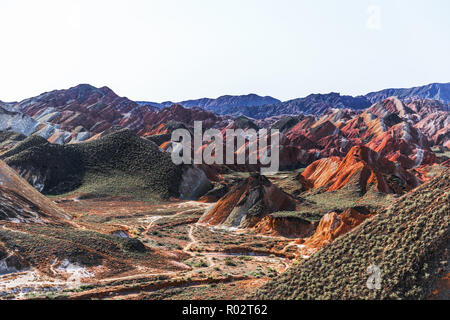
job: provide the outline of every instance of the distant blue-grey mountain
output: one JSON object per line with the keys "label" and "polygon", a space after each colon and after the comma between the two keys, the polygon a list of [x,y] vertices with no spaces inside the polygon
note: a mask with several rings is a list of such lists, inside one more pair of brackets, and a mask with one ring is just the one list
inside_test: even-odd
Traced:
{"label": "distant blue-grey mountain", "polygon": [[[369,107],[373,104],[392,96],[396,96],[402,100],[423,99],[430,99],[437,100],[445,104],[450,104],[450,83],[435,83],[419,87],[400,89],[387,89],[370,93],[364,96],[345,96],[338,93],[320,94],[312,94],[306,97],[291,100],[283,102],[272,97],[264,97],[253,94],[241,96],[232,96],[228,95],[213,99],[205,98],[194,100],[181,101],[177,103],[187,108],[198,107],[214,112],[220,115],[226,115],[237,116],[242,115],[258,119],[281,115],[312,114],[320,115],[330,108],[346,108],[356,110],[361,110]],[[159,108],[168,107],[176,103],[169,101],[160,103],[150,102],[137,102],[142,105],[151,105]]]}
{"label": "distant blue-grey mountain", "polygon": [[356,110],[360,110],[368,108],[373,104],[392,96],[396,96],[402,100],[406,101],[416,99],[428,99],[437,100],[445,104],[450,104],[450,83],[441,84],[436,83],[407,89],[386,89],[381,91],[370,93],[364,96],[359,96],[355,97],[349,96],[343,96],[338,93],[322,94],[313,94],[306,97],[292,100],[275,104],[251,108],[242,108],[240,107],[229,109],[228,114],[236,115],[241,114],[250,117],[258,119],[285,114],[287,115],[303,113],[304,114],[313,114],[320,115],[330,108],[337,108],[335,109],[346,108]]}
{"label": "distant blue-grey mountain", "polygon": [[396,96],[402,100],[408,100],[420,98],[421,99],[428,99],[437,100],[445,104],[450,104],[450,83],[433,83],[428,85],[410,88],[391,89],[387,89],[376,92],[369,93],[365,97],[373,103],[375,103],[392,96]]}
{"label": "distant blue-grey mountain", "polygon": [[328,94],[313,94],[306,97],[270,105],[259,106],[251,108],[244,108],[238,107],[229,109],[228,114],[236,115],[240,114],[257,119],[260,119],[280,115],[294,115],[302,113],[305,114],[321,114],[330,108],[347,108],[357,110],[365,109],[371,106],[371,102],[366,98],[362,96],[355,97],[349,96],[343,96],[338,93],[330,93]]}

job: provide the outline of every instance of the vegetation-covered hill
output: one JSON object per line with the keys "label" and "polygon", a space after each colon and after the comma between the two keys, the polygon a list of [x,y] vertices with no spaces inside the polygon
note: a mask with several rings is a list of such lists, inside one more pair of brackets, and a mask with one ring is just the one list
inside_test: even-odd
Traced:
{"label": "vegetation-covered hill", "polygon": [[[397,299],[424,299],[429,297],[439,279],[449,273],[449,260],[450,230],[449,226],[450,200],[450,169],[439,177],[405,195],[388,208],[353,231],[337,240],[314,255],[309,259],[264,286],[255,294],[254,298],[261,299]],[[368,288],[367,283],[369,276],[367,269],[372,266],[378,266],[381,270],[381,290],[372,290]]]}
{"label": "vegetation-covered hill", "polygon": [[45,194],[56,195],[74,191],[90,193],[130,196],[145,200],[158,196],[164,198],[177,194],[181,173],[181,169],[174,165],[170,158],[170,154],[163,153],[153,142],[140,138],[130,131],[126,129],[105,136],[98,140],[77,144],[63,145],[65,146],[51,144],[36,137],[28,138],[11,150],[3,157],[6,163],[17,170],[33,185]]}
{"label": "vegetation-covered hill", "polygon": [[18,143],[26,138],[26,136],[22,134],[10,131],[0,131],[0,154],[8,150],[14,146]]}

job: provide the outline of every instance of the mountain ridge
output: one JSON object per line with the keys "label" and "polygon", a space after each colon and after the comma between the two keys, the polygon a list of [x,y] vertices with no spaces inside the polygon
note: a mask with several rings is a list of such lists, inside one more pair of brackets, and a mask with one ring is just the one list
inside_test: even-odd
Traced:
{"label": "mountain ridge", "polygon": [[[181,101],[176,103],[187,108],[198,107],[206,109],[217,113],[221,115],[242,115],[259,119],[280,115],[296,114],[300,112],[307,114],[321,114],[330,108],[348,108],[354,110],[359,110],[368,108],[372,105],[392,96],[396,96],[400,99],[410,102],[419,99],[433,99],[445,104],[450,104],[450,83],[431,83],[431,84],[409,88],[389,88],[367,93],[366,95],[352,96],[334,92],[324,94],[314,93],[306,96],[285,101],[281,101],[275,98],[268,96],[263,97],[255,94],[241,95],[225,95],[214,99],[208,98],[204,98]],[[152,105],[161,108],[170,106],[176,104],[170,101],[160,103],[139,101],[139,105]]]}
{"label": "mountain ridge", "polygon": [[409,88],[394,88],[384,89],[379,91],[371,92],[365,95],[372,103],[378,102],[384,99],[392,96],[396,96],[400,99],[430,99],[439,101],[447,104],[450,103],[450,83],[433,83],[425,85]]}

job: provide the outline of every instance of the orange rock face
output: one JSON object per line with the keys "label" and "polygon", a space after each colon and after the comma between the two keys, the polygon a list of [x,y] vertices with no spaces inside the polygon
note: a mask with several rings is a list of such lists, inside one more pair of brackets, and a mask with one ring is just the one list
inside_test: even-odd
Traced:
{"label": "orange rock face", "polygon": [[314,249],[318,249],[333,242],[338,237],[347,233],[359,225],[364,221],[373,215],[364,215],[353,209],[348,209],[340,214],[333,212],[326,214],[321,220],[313,236],[305,240],[304,244],[307,248]]}
{"label": "orange rock face", "polygon": [[295,238],[305,238],[311,236],[316,226],[315,224],[305,220],[299,218],[287,217],[280,217],[269,215],[263,218],[260,223],[255,226],[255,230],[260,233],[275,236],[281,236]]}
{"label": "orange rock face", "polygon": [[[370,188],[374,187],[376,191],[387,193],[401,193],[402,188],[408,190],[416,187],[418,183],[414,176],[392,162],[381,156],[369,148],[362,146],[354,146],[342,161],[339,157],[326,158],[317,161],[312,164],[302,173],[302,177],[314,188],[319,188],[324,187],[328,191],[335,191],[353,185],[363,193],[367,192]],[[387,181],[386,176],[394,176],[401,180],[399,185]]]}

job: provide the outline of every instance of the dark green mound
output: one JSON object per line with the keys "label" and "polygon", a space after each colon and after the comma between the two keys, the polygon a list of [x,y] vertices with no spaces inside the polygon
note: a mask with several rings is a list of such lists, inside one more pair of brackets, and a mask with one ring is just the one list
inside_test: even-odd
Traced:
{"label": "dark green mound", "polygon": [[167,122],[164,127],[170,132],[174,131],[178,129],[187,129],[186,125],[183,123],[178,121],[172,120],[171,120]]}
{"label": "dark green mound", "polygon": [[0,152],[11,149],[13,147],[18,143],[26,139],[26,136],[22,134],[10,131],[0,131]]}
{"label": "dark green mound", "polygon": [[0,131],[0,143],[4,143],[6,141],[21,141],[25,139],[26,137],[26,136],[20,133],[18,133],[10,131]]}
{"label": "dark green mound", "polygon": [[[443,175],[404,196],[387,209],[364,223],[358,228],[324,248],[307,260],[261,288],[253,298],[260,299],[302,299],[426,299],[432,291],[437,280],[449,271],[450,230],[449,225],[450,201],[450,169]],[[381,290],[372,290],[367,287],[368,276],[368,268],[375,265],[381,269]]]}
{"label": "dark green mound", "polygon": [[146,139],[153,142],[157,145],[159,146],[165,142],[170,141],[171,139],[171,134],[156,134],[158,135],[154,135],[146,137],[144,138]]}
{"label": "dark green mound", "polygon": [[78,192],[100,194],[127,196],[143,200],[150,200],[154,198],[167,198],[178,193],[178,185],[181,178],[181,169],[173,164],[169,154],[162,152],[154,143],[140,138],[129,130],[126,129],[107,135],[96,141],[69,145],[55,145],[45,142],[30,147],[28,139],[22,143],[29,147],[25,148],[20,144],[8,153],[8,157],[3,157],[6,163],[17,170],[32,184],[36,186],[36,181],[45,186],[41,189],[44,194],[57,195],[74,191]]}
{"label": "dark green mound", "polygon": [[252,121],[246,117],[244,116],[240,116],[236,118],[234,122],[234,128],[237,129],[253,129],[257,131],[259,130],[259,127]]}
{"label": "dark green mound", "polygon": [[289,117],[285,117],[277,121],[272,127],[273,130],[278,130],[281,132],[285,133],[299,123],[299,119],[294,117],[288,116]]}
{"label": "dark green mound", "polygon": [[40,136],[31,136],[23,139],[19,142],[12,148],[7,152],[2,155],[2,158],[7,158],[20,153],[21,152],[31,148],[34,147],[40,146],[48,143],[48,141],[44,138]]}

